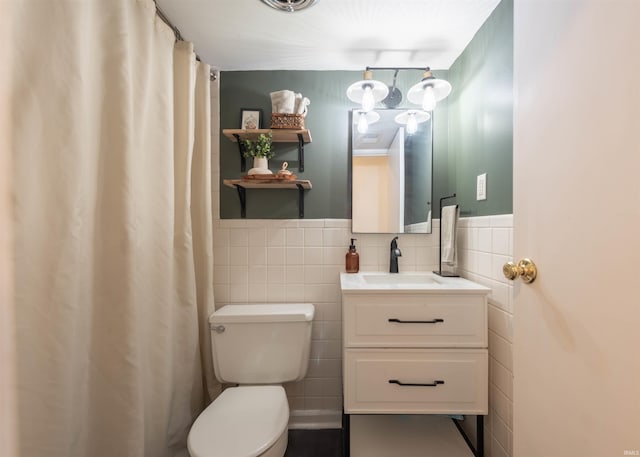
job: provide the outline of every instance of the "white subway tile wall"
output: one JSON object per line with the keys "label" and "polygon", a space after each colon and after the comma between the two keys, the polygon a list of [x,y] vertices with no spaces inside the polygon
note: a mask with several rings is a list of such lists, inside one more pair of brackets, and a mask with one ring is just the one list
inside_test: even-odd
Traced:
{"label": "white subway tile wall", "polygon": [[[459,271],[461,276],[491,288],[492,292],[489,298],[489,407],[489,415],[485,420],[485,455],[489,457],[511,457],[513,453],[513,361],[512,350],[513,334],[512,330],[513,310],[513,282],[506,280],[502,273],[502,264],[513,259],[513,215],[500,215],[469,218],[461,218],[458,225]],[[465,428],[473,421],[466,421]]]}

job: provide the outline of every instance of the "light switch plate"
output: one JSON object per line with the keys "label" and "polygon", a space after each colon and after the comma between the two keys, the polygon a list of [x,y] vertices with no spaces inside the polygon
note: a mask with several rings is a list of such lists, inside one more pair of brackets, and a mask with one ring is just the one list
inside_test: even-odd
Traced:
{"label": "light switch plate", "polygon": [[478,201],[487,199],[486,187],[487,185],[487,175],[485,172],[484,174],[478,175],[477,178],[477,194],[476,198]]}

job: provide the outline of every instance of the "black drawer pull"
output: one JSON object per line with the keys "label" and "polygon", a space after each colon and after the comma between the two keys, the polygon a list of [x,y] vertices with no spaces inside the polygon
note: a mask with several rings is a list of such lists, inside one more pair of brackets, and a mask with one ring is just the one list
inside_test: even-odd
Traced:
{"label": "black drawer pull", "polygon": [[446,382],[443,380],[436,380],[432,383],[404,383],[398,380],[389,380],[388,382],[391,384],[396,384],[400,386],[411,386],[428,387],[432,387],[436,386],[440,384],[444,384]]}
{"label": "black drawer pull", "polygon": [[427,320],[403,320],[395,318],[390,318],[389,317],[388,322],[400,323],[405,324],[405,323],[412,324],[426,324],[443,323],[445,319],[435,318],[437,319]]}

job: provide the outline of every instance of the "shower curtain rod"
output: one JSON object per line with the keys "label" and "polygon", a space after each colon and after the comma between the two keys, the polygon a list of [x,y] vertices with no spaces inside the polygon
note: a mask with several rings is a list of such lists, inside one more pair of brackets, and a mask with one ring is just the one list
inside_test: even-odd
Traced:
{"label": "shower curtain rod", "polygon": [[[170,20],[167,17],[162,11],[158,5],[156,0],[154,0],[155,7],[157,15],[165,24],[171,28],[174,33],[175,37],[177,41],[185,41],[182,36],[178,28],[172,24]],[[217,78],[217,73],[211,69],[210,74],[210,80],[214,82]],[[201,59],[196,52],[196,59],[201,61]]]}

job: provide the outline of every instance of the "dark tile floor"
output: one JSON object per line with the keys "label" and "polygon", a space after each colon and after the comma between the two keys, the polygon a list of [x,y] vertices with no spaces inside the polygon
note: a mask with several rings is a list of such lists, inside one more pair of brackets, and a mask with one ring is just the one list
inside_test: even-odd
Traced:
{"label": "dark tile floor", "polygon": [[284,457],[342,457],[342,431],[339,429],[324,429],[320,430],[289,430],[289,438],[287,450]]}

